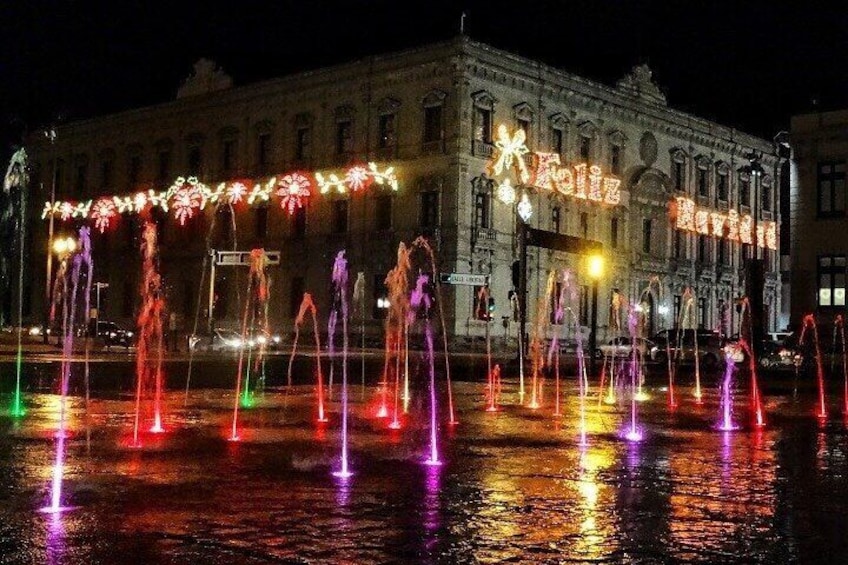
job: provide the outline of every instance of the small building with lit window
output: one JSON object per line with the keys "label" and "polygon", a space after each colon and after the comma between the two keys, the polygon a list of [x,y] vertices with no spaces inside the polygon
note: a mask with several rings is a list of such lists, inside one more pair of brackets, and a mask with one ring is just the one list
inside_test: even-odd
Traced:
{"label": "small building with lit window", "polygon": [[[109,283],[102,305],[104,318],[130,321],[138,295],[137,249],[140,223],[147,218],[160,226],[161,263],[168,303],[184,319],[206,323],[208,303],[215,322],[236,321],[241,279],[235,269],[217,269],[213,299],[208,298],[208,250],[264,248],[281,251],[281,265],[271,267],[271,324],[282,330],[291,328],[304,290],[312,293],[321,313],[327,312],[331,264],[338,250],[345,249],[352,274],[364,273],[366,327],[377,336],[389,301],[382,280],[395,263],[398,244],[423,235],[434,248],[439,272],[487,276],[487,305],[478,304],[479,288],[467,285],[442,285],[448,332],[457,339],[483,336],[488,323],[497,338],[516,335],[514,266],[518,255],[518,221],[539,229],[597,241],[603,244],[608,264],[599,285],[599,340],[611,331],[612,304],[640,303],[650,332],[674,325],[686,308],[697,308],[698,325],[731,333],[735,327],[733,302],[745,292],[743,261],[757,250],[765,262],[766,327],[775,330],[781,301],[778,260],[780,161],[771,142],[672,108],[646,65],[638,66],[611,86],[461,37],[452,40],[254,84],[234,86],[225,72],[202,60],[172,102],[60,125],[54,142],[35,134],[29,143],[33,164],[33,281],[28,302],[35,318],[42,309],[49,218],[58,234],[69,232],[81,222],[100,223],[94,233],[96,280]],[[531,247],[528,258],[528,310],[532,323],[550,271],[570,269],[582,323],[588,323],[589,282],[581,256]],[[206,186],[201,208],[177,220],[174,206],[134,206],[133,194],[158,195],[191,177]],[[520,149],[521,157],[495,170],[505,144]],[[306,193],[289,193],[293,173],[302,173],[311,185]],[[110,216],[104,198],[122,208]],[[698,300],[682,303],[687,287]],[[828,204],[833,212],[844,204],[844,198]]]}
{"label": "small building with lit window", "polygon": [[791,235],[791,294],[790,307],[792,327],[799,327],[805,315],[815,313],[819,322],[827,327],[837,315],[846,316],[846,273],[848,253],[848,215],[846,211],[846,173],[848,169],[848,110],[841,110],[800,115],[792,117],[790,135],[792,152],[790,177]]}

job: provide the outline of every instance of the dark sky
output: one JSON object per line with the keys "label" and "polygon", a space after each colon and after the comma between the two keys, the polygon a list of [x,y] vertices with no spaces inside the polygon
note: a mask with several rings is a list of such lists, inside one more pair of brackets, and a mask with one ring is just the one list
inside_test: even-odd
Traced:
{"label": "dark sky", "polygon": [[848,12],[841,2],[594,0],[490,2],[430,0],[425,2],[385,1],[226,1],[189,2],[129,1],[96,2],[43,0],[10,1],[0,6],[0,109],[2,113],[3,153],[8,153],[24,128],[39,129],[59,115],[64,121],[170,100],[198,57],[213,58],[240,84],[449,38],[458,33],[461,10],[467,11],[466,33],[473,38],[611,85],[635,63],[648,62],[673,106],[767,138],[788,127],[791,114],[848,105]]}

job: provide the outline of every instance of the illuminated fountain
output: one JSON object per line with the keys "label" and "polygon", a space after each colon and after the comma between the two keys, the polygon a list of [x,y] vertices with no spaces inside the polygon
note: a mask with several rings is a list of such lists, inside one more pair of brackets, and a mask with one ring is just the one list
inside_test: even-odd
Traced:
{"label": "illuminated fountain", "polygon": [[[264,363],[268,336],[270,334],[268,326],[268,309],[270,285],[265,272],[267,258],[263,249],[255,249],[251,251],[250,262],[250,279],[253,280],[254,287],[249,289],[247,304],[250,308],[250,321],[248,333],[242,335],[242,344],[247,347],[247,359],[244,383],[240,401],[243,408],[249,408],[253,406],[254,391],[250,389],[251,383],[251,369],[255,372],[262,370],[260,374],[260,387],[264,379]],[[257,319],[258,317],[262,331],[255,339]],[[253,353],[254,347],[258,347],[258,352],[254,360]],[[255,299],[251,306],[251,298]]]}
{"label": "illuminated fountain", "polygon": [[[525,395],[525,379],[524,356],[524,340],[519,324],[518,331],[518,353],[519,375],[519,386],[518,390],[519,398],[519,404],[523,404]],[[520,312],[520,305],[517,292],[514,292],[510,298],[514,312]]]}
{"label": "illuminated fountain", "polygon": [[732,397],[733,375],[735,368],[735,364],[732,359],[732,353],[726,350],[725,367],[725,372],[720,391],[719,414],[719,422],[717,428],[721,431],[730,431],[739,429],[739,426],[734,423],[733,418],[733,401]]}
{"label": "illuminated fountain", "polygon": [[812,329],[812,337],[814,346],[818,388],[819,404],[817,416],[823,419],[827,417],[824,376],[816,322],[813,314],[809,314],[804,317],[801,334],[799,341],[799,345],[805,345],[805,339],[808,329]]}
{"label": "illuminated fountain", "polygon": [[[637,401],[639,374],[639,370],[638,349],[636,345],[636,340],[631,338],[631,359],[630,363],[631,389],[631,415],[629,427],[625,434],[626,439],[633,442],[637,442],[643,440],[643,434],[637,424]],[[637,332],[637,313],[635,308],[631,308],[628,320],[628,325],[630,332],[632,338],[634,338]]]}
{"label": "illuminated fountain", "polygon": [[[385,283],[389,293],[389,309],[385,323],[385,341],[384,364],[381,382],[380,401],[377,416],[382,419],[389,416],[388,405],[389,371],[391,358],[395,360],[394,416],[390,426],[395,429],[400,427],[399,415],[400,373],[400,363],[404,348],[403,344],[406,331],[409,300],[407,296],[409,287],[408,274],[411,266],[410,261],[410,252],[402,241],[398,247],[396,264],[386,276]],[[408,396],[408,374],[407,380],[404,384],[405,396]]]}
{"label": "illuminated fountain", "polygon": [[248,327],[249,319],[251,329],[256,318],[257,312],[263,309],[268,297],[268,286],[265,271],[267,258],[263,249],[253,249],[250,255],[250,269],[248,277],[247,296],[242,320],[241,345],[238,358],[237,373],[230,441],[237,441],[241,438],[238,433],[238,418],[240,406],[250,406],[249,385],[249,369],[250,361],[248,357],[248,367],[244,385],[244,392],[242,392],[242,379],[245,368],[244,363],[245,349],[250,349]]}
{"label": "illuminated fountain", "polygon": [[432,328],[428,314],[431,307],[431,300],[429,294],[424,290],[428,280],[428,275],[420,275],[417,280],[417,284],[412,294],[410,304],[411,308],[410,317],[414,311],[424,318],[426,344],[427,348],[430,396],[430,443],[429,456],[424,462],[428,465],[441,465],[438,449],[437,438],[437,408],[435,378],[435,358]]}
{"label": "illuminated fountain", "polygon": [[[640,303],[646,302],[646,298],[650,295],[652,288],[656,288],[658,306],[657,311],[663,318],[664,323],[668,309],[664,302],[664,297],[663,286],[659,277],[655,275],[650,278],[648,285],[642,292],[640,298]],[[675,367],[673,363],[671,352],[671,342],[667,335],[665,342],[667,371],[669,384],[668,389],[668,399],[670,408],[676,406],[676,400],[674,391],[675,373]],[[648,395],[643,392],[637,400],[648,400]],[[644,316],[652,315],[652,312],[643,312]]]}
{"label": "illuminated fountain", "polygon": [[358,311],[360,316],[360,350],[361,372],[361,396],[364,401],[366,388],[365,347],[365,310],[366,306],[365,299],[365,273],[360,271],[357,276],[353,289],[352,297],[354,309]]}
{"label": "illuminated fountain", "polygon": [[[750,382],[751,389],[750,393],[751,405],[752,410],[755,416],[755,422],[756,426],[761,427],[765,425],[760,389],[758,385],[757,364],[755,353],[748,340],[741,336],[739,342],[739,347],[747,354],[749,362]],[[748,335],[753,337],[753,331],[750,307],[750,302],[746,296],[743,300],[743,307],[742,320],[747,320]],[[743,335],[742,330],[739,335]]]}
{"label": "illuminated fountain", "polygon": [[834,334],[839,333],[841,343],[842,359],[843,385],[843,415],[848,416],[848,356],[846,350],[846,342],[844,326],[844,317],[840,314],[836,316],[834,323]]}
{"label": "illuminated fountain", "polygon": [[150,430],[153,434],[165,431],[162,425],[162,363],[164,346],[162,327],[162,317],[165,305],[158,265],[158,253],[157,230],[154,223],[146,222],[143,228],[141,243],[142,265],[141,306],[138,317],[138,334],[136,358],[136,399],[132,446],[141,447],[139,432],[141,421],[142,399],[148,387],[152,385],[154,390],[153,407],[153,424]]}
{"label": "illuminated fountain", "polygon": [[[7,253],[14,250],[14,241],[18,241],[18,295],[17,324],[18,328],[15,367],[15,388],[10,413],[11,417],[21,417],[25,415],[21,390],[23,347],[22,343],[24,291],[24,268],[26,233],[26,222],[27,188],[29,181],[29,170],[26,150],[22,147],[13,154],[4,177],[3,190],[6,194],[6,207],[0,210],[0,235],[7,247],[0,251],[0,288],[9,281],[8,274],[11,270],[7,261]],[[14,194],[18,196],[16,210]]]}
{"label": "illuminated fountain", "polygon": [[491,412],[498,412],[499,400],[502,388],[501,383],[501,368],[499,364],[495,364],[491,373],[488,375],[486,391],[487,405],[486,411]]}
{"label": "illuminated fountain", "polygon": [[295,322],[295,335],[288,365],[288,386],[292,387],[292,367],[298,345],[300,328],[308,312],[311,316],[313,329],[316,358],[317,398],[317,408],[318,414],[317,421],[323,423],[328,421],[325,414],[320,338],[317,317],[317,310],[310,293],[304,293],[303,297]]}
{"label": "illuminated fountain", "polygon": [[[560,360],[559,331],[554,331],[552,340],[548,353],[547,363],[549,367],[553,366],[555,377],[555,401],[553,414],[556,418],[561,415],[560,406]],[[564,318],[565,312],[565,291],[569,286],[568,273],[563,271],[563,282],[553,310],[554,322],[560,331],[565,328]]]}
{"label": "illuminated fountain", "polygon": [[347,285],[348,278],[347,263],[345,256],[345,251],[340,251],[336,256],[332,271],[333,299],[328,325],[328,334],[330,357],[334,356],[333,346],[338,316],[340,311],[342,320],[342,376],[341,393],[342,397],[341,404],[341,445],[340,468],[332,474],[340,479],[348,479],[352,474],[349,469],[348,460],[348,393],[347,372],[348,342],[348,318]]}
{"label": "illuminated fountain", "polygon": [[454,425],[458,424],[458,420],[455,418],[450,371],[450,363],[448,351],[448,337],[446,328],[443,304],[440,286],[440,282],[435,260],[435,254],[427,239],[420,235],[413,243],[413,246],[418,247],[425,250],[430,260],[430,264],[439,312],[440,321],[442,332],[443,348],[448,396],[449,424]]}
{"label": "illuminated fountain", "polygon": [[[89,228],[83,226],[79,231],[79,253],[73,256],[70,280],[68,284],[67,255],[75,251],[75,246],[69,246],[63,259],[59,274],[61,281],[57,278],[57,284],[61,284],[63,352],[60,373],[60,406],[58,428],[55,435],[56,443],[56,453],[52,473],[50,505],[42,510],[46,512],[57,513],[65,509],[61,504],[67,431],[67,412],[66,408],[75,330],[77,323],[77,307],[80,275],[85,264],[88,274],[91,264],[91,249]],[[87,317],[86,311],[81,318]]]}
{"label": "illuminated fountain", "polygon": [[479,291],[477,297],[477,318],[486,320],[485,329],[486,355],[487,367],[486,372],[488,381],[492,378],[493,372],[491,350],[491,340],[490,335],[488,305],[490,296],[488,286],[482,286]]}
{"label": "illuminated fountain", "polygon": [[548,310],[555,285],[556,275],[556,271],[551,271],[548,276],[545,291],[538,301],[534,332],[530,347],[533,370],[531,388],[531,399],[528,407],[535,410],[541,406],[541,388],[539,376],[544,366],[544,362],[543,343],[546,338],[546,331],[548,320]]}

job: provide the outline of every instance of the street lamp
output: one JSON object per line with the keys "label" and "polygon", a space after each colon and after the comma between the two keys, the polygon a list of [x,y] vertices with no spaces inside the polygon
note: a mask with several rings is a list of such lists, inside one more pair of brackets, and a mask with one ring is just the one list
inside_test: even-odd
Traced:
{"label": "street lamp", "polygon": [[[48,342],[48,331],[50,323],[50,311],[52,299],[51,294],[52,272],[52,255],[51,250],[54,240],[54,220],[55,214],[50,213],[46,260],[45,292],[44,315],[44,323],[43,340],[46,345]],[[45,136],[50,142],[52,150],[52,174],[50,203],[51,209],[55,205],[58,170],[58,161],[55,143],[57,136],[56,128],[52,128],[43,132]]]}
{"label": "street lamp", "polygon": [[[77,248],[77,242],[72,236],[60,237],[53,240],[52,247],[52,251],[57,257],[59,261],[59,267],[53,287],[53,304],[58,303],[56,295],[59,286],[59,281],[62,281],[62,292],[65,292],[64,286],[66,282],[67,268],[67,259],[75,253]],[[58,344],[62,345],[62,337],[61,332],[58,338]],[[49,322],[44,332],[46,336],[49,331]],[[67,330],[63,326],[63,332]],[[54,317],[49,315],[49,319]]]}
{"label": "street lamp", "polygon": [[755,354],[759,354],[763,322],[763,279],[764,275],[762,262],[759,257],[760,239],[758,235],[758,223],[762,208],[762,202],[760,193],[764,169],[761,163],[762,154],[753,151],[746,155],[749,161],[749,165],[745,167],[745,171],[749,174],[754,191],[754,199],[751,205],[753,230],[752,231],[752,240],[753,250],[746,271],[746,293],[750,306],[748,314],[751,322],[751,346]]}
{"label": "street lamp", "polygon": [[590,377],[594,377],[596,372],[595,354],[597,338],[598,291],[599,281],[604,274],[605,266],[605,260],[602,254],[593,254],[588,257],[587,266],[587,273],[592,282],[591,289],[591,322],[589,338],[590,371]]}

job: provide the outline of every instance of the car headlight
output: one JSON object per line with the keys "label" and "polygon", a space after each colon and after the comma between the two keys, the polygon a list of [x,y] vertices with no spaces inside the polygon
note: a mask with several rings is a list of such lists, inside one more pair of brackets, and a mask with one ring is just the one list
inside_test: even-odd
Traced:
{"label": "car headlight", "polygon": [[42,332],[41,327],[37,326],[34,326],[29,329],[29,335],[33,336],[37,336],[42,334]]}
{"label": "car headlight", "polygon": [[264,336],[259,336],[256,341],[260,344],[263,345],[267,343],[267,338]]}
{"label": "car headlight", "polygon": [[279,344],[281,341],[281,337],[276,335],[272,337],[274,343]]}
{"label": "car headlight", "polygon": [[117,334],[114,332],[110,332],[109,335],[110,338],[116,338]]}

